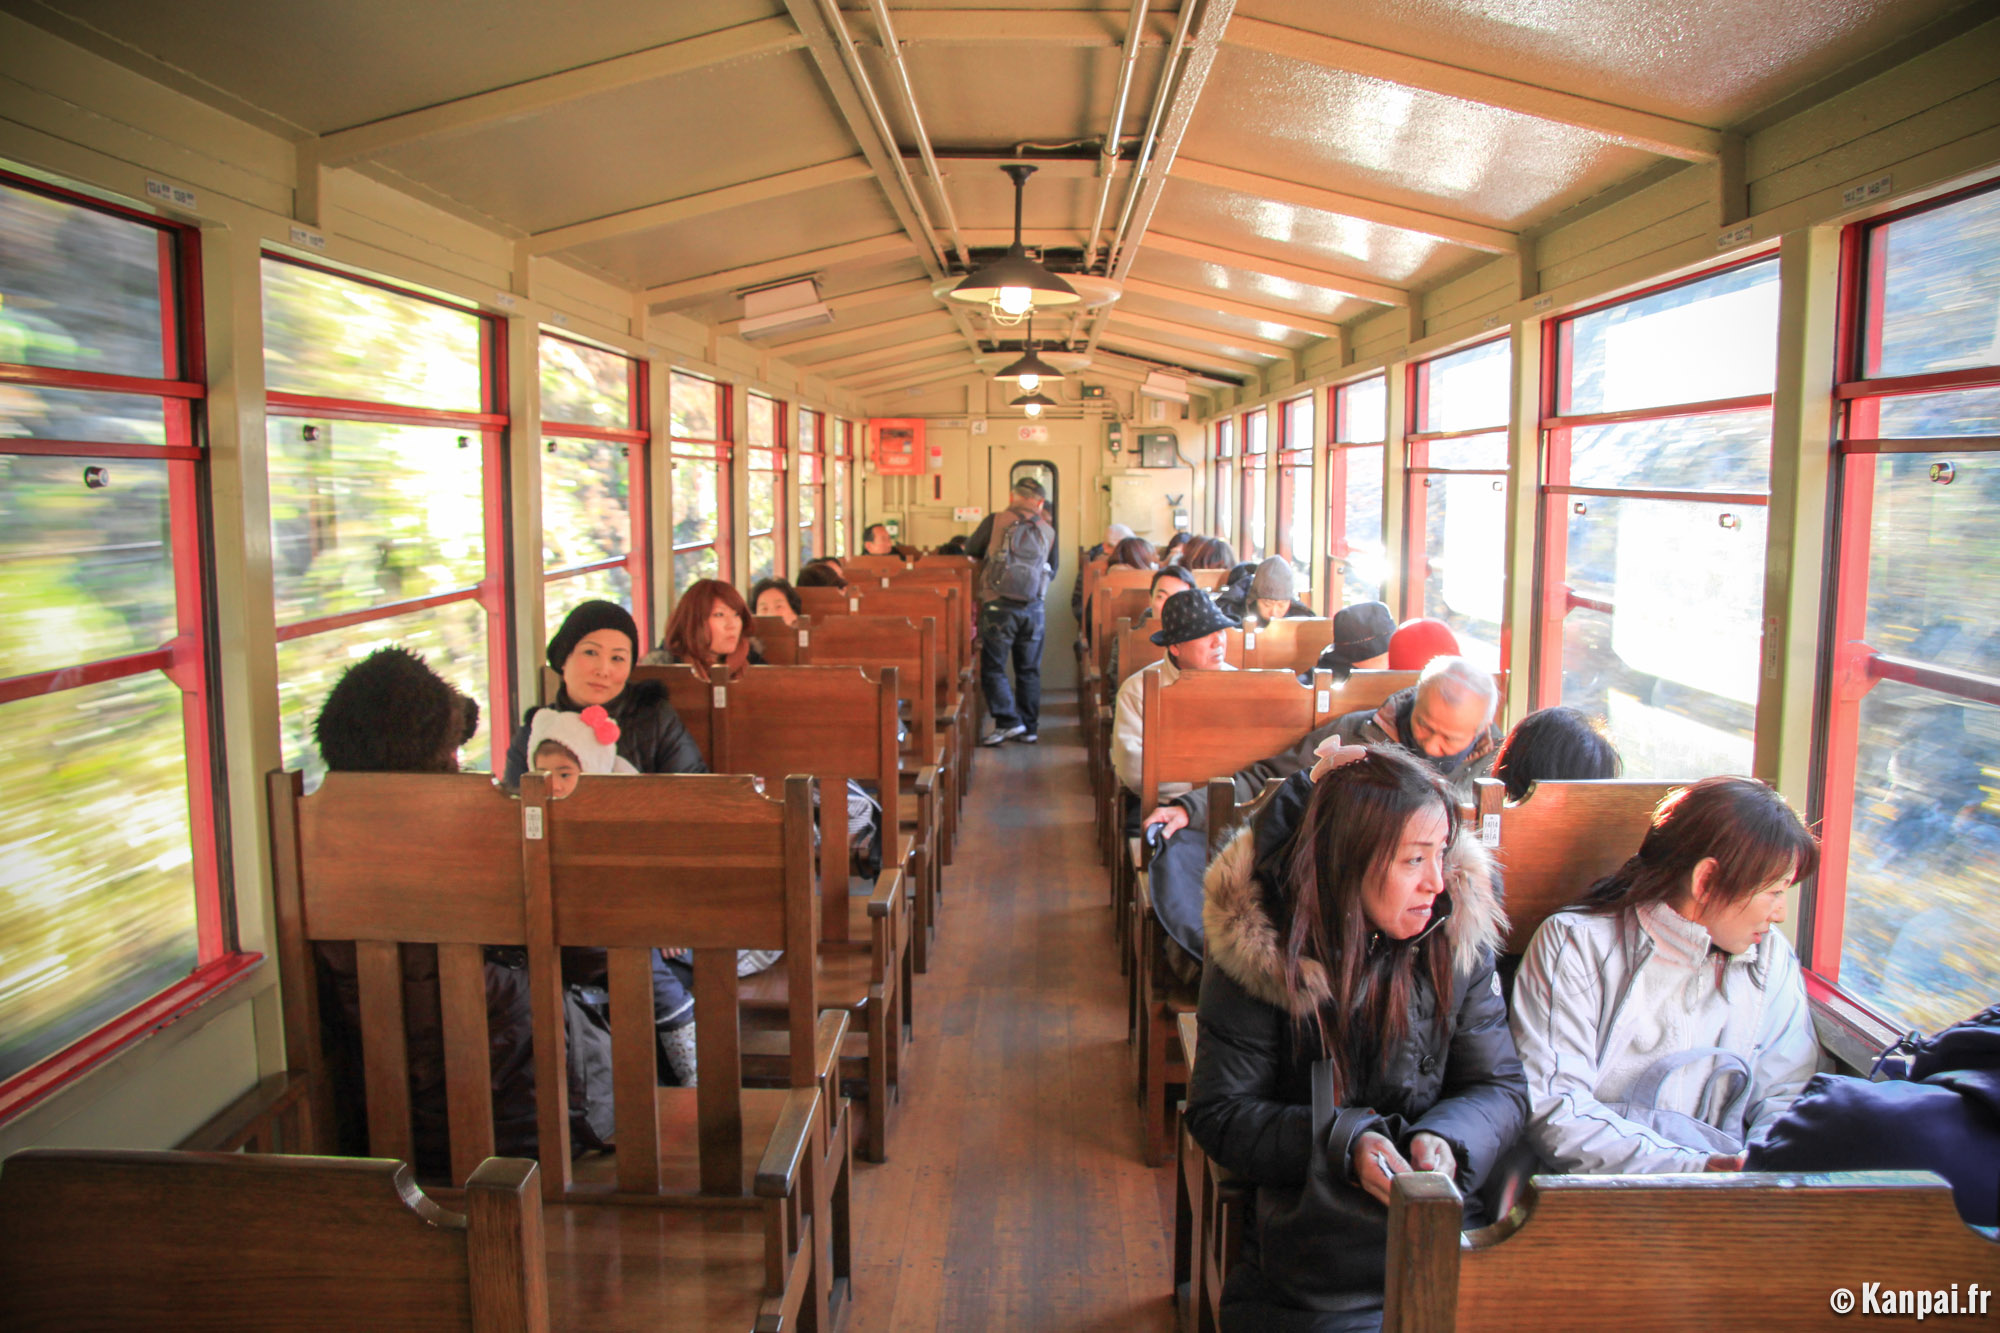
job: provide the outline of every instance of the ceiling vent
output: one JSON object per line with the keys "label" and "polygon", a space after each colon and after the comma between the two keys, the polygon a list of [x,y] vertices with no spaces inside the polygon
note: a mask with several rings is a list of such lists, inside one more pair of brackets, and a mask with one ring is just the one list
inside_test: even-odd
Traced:
{"label": "ceiling vent", "polygon": [[739,336],[746,338],[772,337],[829,323],[834,320],[834,311],[820,300],[816,283],[813,279],[800,279],[742,293],[745,314],[737,329]]}
{"label": "ceiling vent", "polygon": [[1140,389],[1141,395],[1185,404],[1190,401],[1189,381],[1185,377],[1157,370],[1148,374]]}

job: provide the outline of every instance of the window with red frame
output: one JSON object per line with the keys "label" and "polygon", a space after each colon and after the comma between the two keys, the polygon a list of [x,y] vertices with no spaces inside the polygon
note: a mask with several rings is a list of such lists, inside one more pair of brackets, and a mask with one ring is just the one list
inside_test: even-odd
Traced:
{"label": "window with red frame", "polygon": [[466,768],[493,769],[495,737],[504,747],[511,705],[505,584],[505,389],[497,324],[477,312],[369,279],[269,256],[262,261],[269,464],[280,713],[285,764],[303,770],[310,789],[325,771],[311,733],[317,711],[347,666],[391,643],[421,653],[435,670],[481,704],[479,730],[462,755]]}
{"label": "window with red frame", "polygon": [[849,519],[850,515],[849,494],[856,426],[852,420],[839,420],[837,424],[833,449],[829,464],[830,476],[829,504],[830,526],[828,554],[845,558],[850,552]]}
{"label": "window with red frame", "polygon": [[784,481],[785,455],[783,444],[785,405],[762,394],[748,394],[746,443],[748,476],[748,580],[752,583],[767,577],[782,577],[786,573]]}
{"label": "window with red frame", "polygon": [[1235,465],[1236,424],[1234,417],[1225,417],[1214,423],[1214,448],[1211,478],[1211,511],[1213,519],[1213,536],[1229,542],[1234,525],[1231,520],[1234,510],[1233,472]]}
{"label": "window with red frame", "polygon": [[1406,497],[1404,617],[1429,616],[1452,628],[1464,657],[1495,671],[1501,666],[1505,631],[1508,425],[1511,390],[1511,346],[1505,338],[1411,365],[1405,443]]}
{"label": "window with red frame", "polygon": [[825,418],[823,413],[801,408],[799,418],[799,518],[801,566],[827,553],[822,544],[825,540],[826,491],[824,442]]}
{"label": "window with red frame", "polygon": [[2000,191],[1988,188],[1849,230],[1838,458],[1839,513],[1835,610],[1825,648],[1832,667],[1817,797],[1824,843],[1810,914],[1805,958],[1815,971],[1901,1028],[1943,1026],[1993,1002],[2000,941],[2000,631]]}
{"label": "window with red frame", "polygon": [[1286,402],[1281,407],[1277,531],[1277,553],[1287,559],[1299,574],[1298,587],[1302,601],[1311,582],[1310,565],[1313,547],[1312,505],[1314,432],[1314,403],[1310,394]]}
{"label": "window with red frame", "polygon": [[634,614],[644,640],[653,630],[647,571],[647,478],[650,459],[644,366],[634,359],[545,333],[541,338],[543,589],[545,625],[552,631],[573,606],[588,599],[616,601]]}
{"label": "window with red frame", "polygon": [[672,573],[675,590],[682,590],[695,580],[706,578],[730,579],[732,575],[731,438],[727,387],[699,376],[674,370],[670,375],[670,460],[672,503]]}
{"label": "window with red frame", "polygon": [[21,179],[0,175],[0,616],[0,813],[0,876],[6,905],[0,937],[0,1120],[186,1009],[257,961],[234,950],[217,847],[205,543],[198,232]]}
{"label": "window with red frame", "polygon": [[1265,408],[1244,414],[1240,509],[1240,530],[1242,544],[1237,553],[1240,561],[1262,561],[1266,547],[1266,482],[1269,457],[1269,413]]}
{"label": "window with red frame", "polygon": [[1534,684],[1536,705],[1567,704],[1602,720],[1629,776],[1672,779],[1751,771],[1758,688],[1779,291],[1777,259],[1768,257],[1562,318],[1549,330],[1549,398],[1543,405],[1544,478],[1541,490],[1542,619]]}
{"label": "window with red frame", "polygon": [[1328,595],[1324,608],[1328,614],[1353,603],[1383,600],[1388,568],[1384,535],[1383,454],[1386,431],[1386,376],[1380,374],[1331,390],[1333,423],[1328,459]]}

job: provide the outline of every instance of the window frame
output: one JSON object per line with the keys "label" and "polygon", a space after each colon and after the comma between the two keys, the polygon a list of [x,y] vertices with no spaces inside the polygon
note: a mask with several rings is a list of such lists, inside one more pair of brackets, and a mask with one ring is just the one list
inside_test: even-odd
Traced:
{"label": "window frame", "polygon": [[[798,436],[798,485],[800,496],[797,527],[800,539],[800,563],[827,555],[829,523],[827,508],[828,418],[825,412],[801,406],[797,410]],[[818,548],[810,558],[805,554],[807,532],[815,533]],[[812,523],[806,523],[807,497],[812,499]],[[812,425],[812,448],[807,447],[807,428],[809,421]]]}
{"label": "window frame", "polygon": [[[1383,438],[1376,440],[1352,440],[1350,394],[1356,387],[1380,379],[1386,396],[1388,369],[1328,388],[1328,486],[1327,490],[1325,560],[1326,612],[1330,615],[1340,607],[1334,603],[1345,597],[1346,584],[1344,566],[1354,552],[1347,525],[1347,495],[1353,451],[1374,449],[1383,451],[1376,461],[1379,475],[1387,454],[1388,423],[1385,417],[1379,424]],[[1386,503],[1378,508],[1377,540],[1387,556]]]}
{"label": "window frame", "polygon": [[[669,438],[666,465],[670,481],[675,458],[706,463],[716,468],[717,509],[715,534],[710,541],[680,545],[673,544],[673,512],[664,516],[670,548],[670,599],[679,597],[682,555],[703,550],[714,550],[717,564],[716,578],[726,582],[734,582],[733,395],[730,384],[690,370],[670,367],[668,387],[669,403]],[[671,404],[673,379],[676,375],[708,384],[715,391],[715,438],[680,435],[673,430]]]}
{"label": "window frame", "polygon": [[[1314,465],[1314,428],[1317,416],[1314,393],[1310,392],[1283,401],[1278,410],[1279,438],[1276,453],[1278,480],[1275,540],[1272,544],[1273,552],[1303,571],[1311,568],[1315,533],[1311,529],[1312,510],[1311,493]],[[1293,550],[1292,533],[1295,512],[1294,487],[1302,468],[1305,475],[1306,490],[1305,507],[1309,528],[1306,552]],[[1305,407],[1306,427],[1295,434],[1292,414],[1302,403]]]}
{"label": "window frame", "polygon": [[1836,383],[1832,390],[1835,423],[1829,512],[1835,522],[1826,576],[1826,611],[1817,672],[1816,722],[1808,813],[1822,835],[1818,871],[1804,889],[1797,950],[1814,998],[1846,1006],[1886,1029],[1904,1029],[1840,985],[1859,753],[1861,704],[1873,686],[1884,679],[1960,701],[2000,706],[2000,679],[1883,653],[1866,644],[1876,462],[1883,454],[2000,453],[2000,435],[1936,437],[1881,437],[1878,412],[1884,399],[1952,389],[2000,388],[2000,362],[1940,372],[1870,377],[1867,372],[1881,325],[1870,316],[1882,308],[1886,279],[1882,248],[1869,242],[1890,224],[2000,189],[2000,185],[1987,180],[1851,224],[1841,234]]}
{"label": "window frame", "polygon": [[640,653],[650,646],[653,604],[651,585],[651,451],[649,381],[645,361],[545,330],[539,338],[568,342],[619,357],[626,362],[628,379],[628,425],[624,428],[610,428],[588,424],[563,422],[543,416],[540,429],[545,442],[551,437],[616,442],[626,449],[628,534],[626,556],[551,570],[544,564],[541,580],[545,600],[550,584],[620,567],[627,569],[633,600],[631,611],[641,633]]}
{"label": "window frame", "polygon": [[1225,415],[1213,423],[1209,506],[1213,535],[1226,542],[1232,541],[1235,475],[1237,458],[1236,445],[1237,425],[1235,416]]}
{"label": "window frame", "polygon": [[833,445],[828,457],[829,470],[828,495],[833,507],[829,517],[830,553],[839,559],[845,559],[853,550],[851,489],[857,423],[850,418],[839,418],[834,421],[835,431]]}
{"label": "window frame", "polygon": [[[772,407],[772,442],[769,446],[757,445],[748,438],[750,409],[747,401],[744,446],[748,487],[756,487],[759,472],[770,473],[773,496],[772,528],[767,531],[754,530],[752,515],[754,507],[746,503],[745,524],[745,543],[746,561],[754,570],[755,560],[750,554],[750,544],[760,539],[769,539],[774,550],[770,577],[787,578],[789,571],[787,531],[791,520],[787,491],[789,410],[792,404],[776,396],[751,389],[747,399],[767,401]],[[767,466],[759,467],[759,455],[764,457]]]}
{"label": "window frame", "polygon": [[0,439],[0,453],[21,456],[154,459],[167,464],[169,525],[174,574],[175,636],[158,649],[0,678],[0,705],[159,671],[180,691],[195,919],[196,966],[189,974],[0,1082],[0,1121],[4,1121],[76,1080],[154,1031],[173,1023],[248,976],[263,960],[262,953],[240,949],[233,906],[234,880],[221,851],[227,834],[217,652],[211,620],[216,609],[205,419],[206,371],[199,228],[30,177],[0,170],[0,185],[142,225],[158,233],[162,365],[156,377],[0,363],[0,383],[156,398],[162,404],[167,440],[162,446],[21,436]]}
{"label": "window frame", "polygon": [[[1430,402],[1429,367],[1440,361],[1510,340],[1505,333],[1438,352],[1405,364],[1405,417],[1403,433],[1404,521],[1400,620],[1423,617],[1429,572],[1427,506],[1428,478],[1435,476],[1493,476],[1499,479],[1504,501],[1508,469],[1432,467],[1428,459],[1431,443],[1496,434],[1506,435],[1512,427],[1507,415],[1496,424],[1452,430],[1423,430]],[[1501,615],[1498,650],[1501,668],[1510,660],[1513,629],[1509,571],[1505,567],[1503,550],[1498,556],[1502,571]]]}
{"label": "window frame", "polygon": [[472,306],[388,281],[266,249],[259,252],[260,266],[268,262],[304,268],[449,310],[475,320],[478,328],[482,406],[480,411],[429,408],[275,390],[266,390],[266,419],[346,421],[393,425],[459,428],[463,445],[476,433],[481,446],[483,566],[481,582],[463,588],[275,626],[278,644],[467,601],[477,604],[486,616],[489,698],[480,702],[495,715],[489,734],[491,771],[500,773],[509,738],[503,720],[519,713],[512,652],[513,624],[507,555],[511,539],[507,510],[509,433],[507,341],[501,320]]}
{"label": "window frame", "polygon": [[[1268,476],[1273,434],[1268,406],[1261,406],[1241,413],[1239,429],[1241,444],[1239,459],[1240,482],[1236,517],[1241,543],[1231,542],[1239,561],[1261,560],[1261,554],[1252,554],[1250,519],[1253,499],[1263,507],[1264,531],[1269,536]],[[1251,446],[1251,423],[1254,419],[1263,421],[1263,447],[1254,451]]]}
{"label": "window frame", "polygon": [[1766,248],[1571,311],[1543,324],[1539,422],[1540,477],[1537,488],[1536,623],[1531,657],[1530,710],[1554,706],[1562,702],[1564,623],[1571,610],[1586,609],[1614,617],[1615,604],[1579,594],[1567,584],[1568,508],[1588,498],[1627,499],[1730,505],[1770,509],[1770,492],[1699,491],[1668,488],[1583,487],[1570,484],[1572,432],[1578,428],[1638,422],[1697,418],[1758,409],[1773,410],[1774,394],[1768,393],[1590,413],[1565,411],[1572,370],[1570,341],[1563,332],[1582,317],[1776,260],[1776,250]]}

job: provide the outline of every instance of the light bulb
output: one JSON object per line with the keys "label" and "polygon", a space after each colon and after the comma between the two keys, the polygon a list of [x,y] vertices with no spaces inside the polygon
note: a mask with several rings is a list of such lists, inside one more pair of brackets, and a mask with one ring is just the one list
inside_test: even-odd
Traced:
{"label": "light bulb", "polygon": [[1041,416],[1043,405],[1039,403],[1031,402],[1024,405],[1024,410],[1027,416],[1032,418]]}
{"label": "light bulb", "polygon": [[998,296],[998,305],[1001,311],[1010,315],[1023,315],[1033,307],[1033,294],[1029,288],[1022,286],[1008,286],[1000,288]]}
{"label": "light bulb", "polygon": [[1040,375],[1032,373],[1019,375],[1018,380],[1021,391],[1030,394],[1034,393],[1039,389],[1040,381]]}

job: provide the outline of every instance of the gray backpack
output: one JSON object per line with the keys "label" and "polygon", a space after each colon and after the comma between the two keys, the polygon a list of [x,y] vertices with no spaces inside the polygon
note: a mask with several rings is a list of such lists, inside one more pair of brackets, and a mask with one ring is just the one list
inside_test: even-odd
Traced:
{"label": "gray backpack", "polygon": [[1000,536],[1000,541],[989,551],[983,575],[988,597],[1024,604],[1042,600],[1051,577],[1048,558],[1054,546],[1053,528],[1037,516],[1016,515]]}
{"label": "gray backpack", "polygon": [[[1751,1074],[1747,1062],[1736,1052],[1717,1047],[1699,1047],[1663,1056],[1648,1067],[1633,1086],[1626,1101],[1605,1104],[1613,1113],[1648,1127],[1680,1146],[1720,1155],[1735,1155],[1745,1149],[1741,1128],[1751,1089]],[[1709,1106],[1718,1081],[1736,1077],[1738,1083],[1728,1101],[1716,1112],[1724,1129],[1688,1114],[1659,1108],[1657,1102],[1662,1084],[1670,1074],[1692,1063],[1713,1056],[1716,1062],[1703,1086],[1697,1107]]]}

